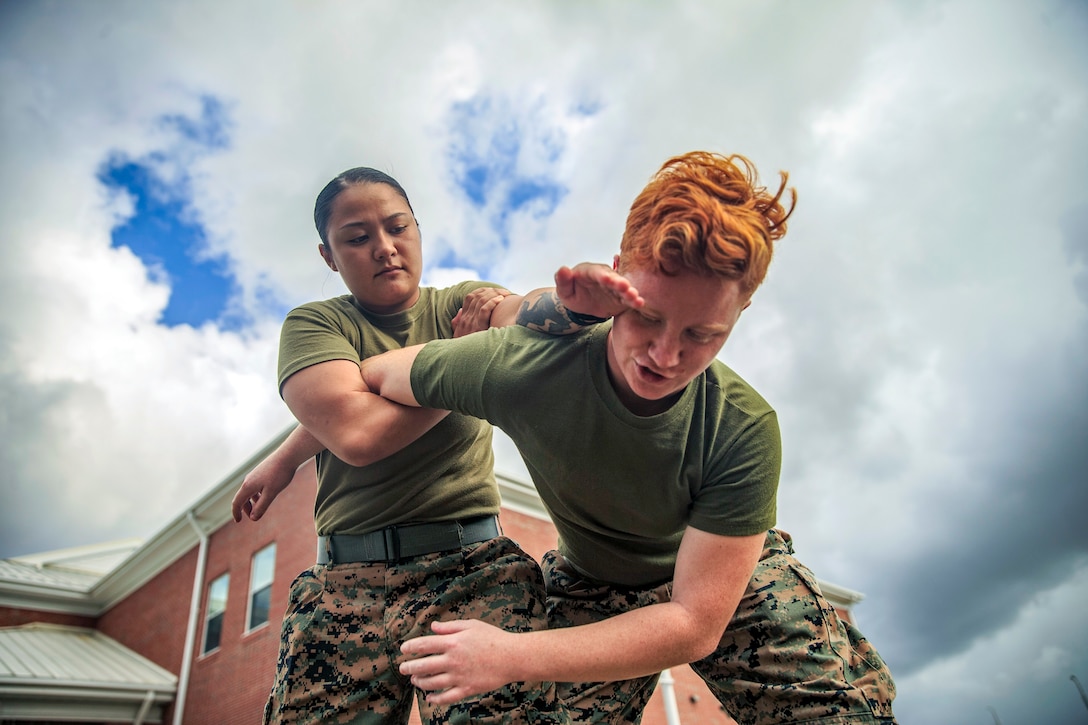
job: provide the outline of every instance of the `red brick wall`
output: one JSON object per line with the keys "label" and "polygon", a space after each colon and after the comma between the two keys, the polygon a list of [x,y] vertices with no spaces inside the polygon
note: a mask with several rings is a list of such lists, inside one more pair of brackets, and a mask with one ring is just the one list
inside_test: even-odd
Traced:
{"label": "red brick wall", "polygon": [[[201,656],[206,601],[201,604],[201,628],[196,647],[184,719],[187,724],[231,723],[241,725],[260,723],[264,705],[273,682],[279,641],[280,624],[285,611],[290,584],[300,571],[314,564],[315,546],[313,512],[316,489],[315,469],[312,463],[302,467],[290,486],[278,496],[274,504],[260,521],[229,522],[210,536],[205,586],[225,572],[230,572],[228,602],[224,617],[220,648]],[[275,564],[268,622],[246,633],[252,555],[274,541],[276,545]]]}
{"label": "red brick wall", "polygon": [[0,607],[0,627],[7,627],[18,626],[30,623],[45,623],[78,627],[95,628],[95,618],[86,616],[16,608]]}
{"label": "red brick wall", "polygon": [[[281,494],[260,522],[228,523],[209,535],[206,566],[184,716],[186,725],[258,724],[273,680],[278,647],[279,627],[285,610],[290,583],[299,572],[313,563],[315,546],[313,510],[316,482],[313,463],[302,467],[290,486]],[[100,617],[98,629],[175,674],[180,674],[198,550],[196,546],[145,585]],[[246,632],[252,555],[274,541],[277,546],[268,623]],[[230,573],[228,596],[219,648],[202,655],[208,585],[224,573]]]}
{"label": "red brick wall", "polygon": [[176,674],[180,671],[185,632],[189,613],[190,597],[197,558],[197,549],[193,548],[139,589],[118,603],[99,618],[97,629],[162,667]]}
{"label": "red brick wall", "polygon": [[518,543],[520,547],[533,557],[539,562],[547,551],[554,549],[557,543],[557,535],[553,524],[548,520],[526,515],[507,509],[502,509],[500,516],[500,523],[504,534]]}

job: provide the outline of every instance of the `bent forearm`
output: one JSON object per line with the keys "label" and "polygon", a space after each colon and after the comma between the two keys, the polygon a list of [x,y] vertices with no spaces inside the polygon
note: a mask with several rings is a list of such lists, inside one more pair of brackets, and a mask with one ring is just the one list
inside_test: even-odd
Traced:
{"label": "bent forearm", "polygon": [[406,408],[372,393],[363,382],[358,364],[338,359],[306,368],[289,378],[283,385],[283,398],[296,418],[314,438],[340,459],[354,466],[364,466],[391,455],[417,439],[442,419],[447,412]]}
{"label": "bent forearm", "polygon": [[407,406],[419,406],[411,386],[411,366],[424,345],[415,345],[377,355],[366,359],[360,364],[364,386],[387,400]]}
{"label": "bent forearm", "polygon": [[276,465],[285,469],[295,470],[308,460],[326,449],[322,443],[300,424],[294,428],[283,442],[268,458],[270,462],[274,461]]}
{"label": "bent forearm", "polygon": [[580,330],[583,326],[573,321],[568,310],[558,298],[555,288],[549,287],[532,290],[524,296],[517,311],[515,323],[533,330],[555,335],[563,335]]}
{"label": "bent forearm", "polygon": [[514,681],[549,681],[578,682],[622,680],[655,674],[667,668],[695,661],[709,655],[720,641],[722,633],[673,601],[636,609],[594,624],[513,635],[520,652],[531,651],[532,657],[513,656],[508,659],[515,675]]}
{"label": "bent forearm", "polygon": [[715,535],[689,527],[685,532],[677,557],[669,602],[639,608],[589,625],[516,635],[535,638],[520,642],[534,652],[534,658],[522,658],[517,666],[527,668],[528,680],[573,681],[592,681],[624,679],[652,674],[669,667],[702,659],[715,650],[747,587],[759,557],[765,537],[761,534],[733,537]]}
{"label": "bent forearm", "polygon": [[419,438],[445,417],[447,411],[405,407],[370,394],[363,394],[378,400],[347,401],[337,410],[330,411],[329,415],[343,420],[344,424],[332,424],[331,419],[323,428],[320,434],[326,447],[339,459],[353,466],[362,467],[383,459],[399,451]]}

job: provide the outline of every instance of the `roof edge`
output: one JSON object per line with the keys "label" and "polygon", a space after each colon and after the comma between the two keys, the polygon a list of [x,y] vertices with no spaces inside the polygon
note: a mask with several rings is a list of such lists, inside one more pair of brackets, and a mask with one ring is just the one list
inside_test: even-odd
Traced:
{"label": "roof edge", "polygon": [[184,555],[198,543],[200,538],[187,518],[190,511],[202,532],[209,533],[231,520],[230,503],[236,490],[246,475],[262,460],[274,451],[297,425],[293,423],[247,459],[153,536],[117,568],[104,576],[91,590],[90,598],[98,604],[100,613],[107,611]]}

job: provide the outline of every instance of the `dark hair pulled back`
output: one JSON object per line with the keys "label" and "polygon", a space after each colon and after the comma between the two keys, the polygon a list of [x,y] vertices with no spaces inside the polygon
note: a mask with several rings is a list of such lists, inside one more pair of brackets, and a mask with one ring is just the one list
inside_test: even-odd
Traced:
{"label": "dark hair pulled back", "polygon": [[356,167],[343,172],[329,182],[318,195],[315,203],[314,218],[315,225],[323,244],[328,249],[329,245],[327,228],[332,212],[333,204],[340,193],[351,186],[361,184],[385,184],[395,190],[405,200],[414,216],[414,211],[404,189],[396,179],[386,173],[370,167]]}

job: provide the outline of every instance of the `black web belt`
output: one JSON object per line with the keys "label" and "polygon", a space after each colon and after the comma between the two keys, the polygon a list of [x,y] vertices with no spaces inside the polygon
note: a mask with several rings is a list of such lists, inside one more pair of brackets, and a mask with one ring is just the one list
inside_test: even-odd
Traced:
{"label": "black web belt", "polygon": [[379,562],[390,562],[426,554],[455,550],[467,545],[484,541],[498,536],[500,532],[496,515],[489,515],[470,519],[394,526],[360,535],[340,535],[318,536],[317,564],[333,564]]}

